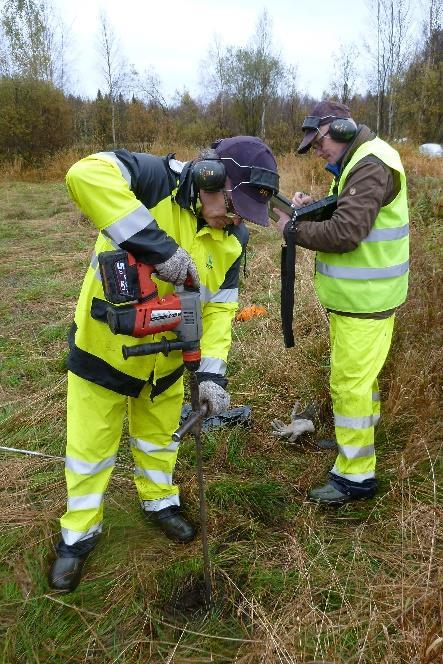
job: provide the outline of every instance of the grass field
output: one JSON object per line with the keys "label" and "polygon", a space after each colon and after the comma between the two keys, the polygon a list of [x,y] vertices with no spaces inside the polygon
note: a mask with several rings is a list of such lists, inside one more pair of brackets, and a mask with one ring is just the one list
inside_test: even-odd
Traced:
{"label": "grass field", "polygon": [[[104,534],[88,563],[84,580],[75,592],[64,596],[48,590],[46,576],[66,499],[61,461],[0,452],[0,661],[7,663],[138,663],[237,662],[241,664],[331,662],[335,664],[430,664],[443,658],[442,460],[441,373],[442,161],[418,156],[412,146],[401,151],[409,178],[412,236],[411,296],[398,313],[393,349],[381,379],[382,419],[376,434],[380,491],[375,499],[332,510],[306,502],[306,490],[323,482],[334,460],[334,452],[319,452],[314,439],[333,433],[328,388],[328,321],[312,290],[312,252],[298,251],[295,349],[284,350],[279,321],[279,238],[274,230],[252,228],[240,305],[258,304],[267,308],[267,316],[235,324],[229,370],[232,405],[249,404],[253,409],[253,428],[218,431],[205,436],[204,449],[214,601],[213,612],[206,613],[201,603],[202,561],[200,540],[180,548],[159,535],[142,519],[132,479],[126,434],[107,496]],[[96,233],[70,202],[54,164],[50,173],[15,173],[0,180],[1,296],[0,363],[0,445],[63,456],[65,439],[66,336]],[[280,160],[282,188],[287,194],[299,187],[319,197],[327,191],[327,178],[315,160],[287,155]],[[316,433],[293,445],[277,442],[270,432],[270,419],[288,419],[294,401],[318,404]],[[188,515],[198,522],[198,492],[193,441],[188,436],[181,447],[176,474]]]}

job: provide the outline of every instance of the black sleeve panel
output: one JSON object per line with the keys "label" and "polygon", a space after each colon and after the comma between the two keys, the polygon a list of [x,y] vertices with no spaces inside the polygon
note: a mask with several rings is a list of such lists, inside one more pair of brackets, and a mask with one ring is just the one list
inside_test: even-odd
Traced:
{"label": "black sleeve panel", "polygon": [[135,256],[141,262],[147,264],[155,265],[163,262],[170,258],[177,250],[178,244],[158,226],[154,220],[148,226],[132,236],[127,240],[119,244],[121,248]]}
{"label": "black sleeve panel", "polygon": [[[153,155],[140,153],[132,153],[126,150],[115,150],[115,155],[127,167],[131,177],[131,188],[135,196],[146,208],[150,209],[169,196],[176,185],[174,178],[164,159]],[[131,253],[141,262],[154,265],[164,262],[174,254],[178,247],[177,243],[158,226],[155,221],[148,226],[120,244],[121,248]]]}
{"label": "black sleeve panel", "polygon": [[145,153],[132,153],[124,149],[114,151],[116,155],[128,169],[131,175],[131,188],[136,197],[149,209],[158,204],[158,202],[168,197],[177,185],[172,173],[167,166],[164,158]]}
{"label": "black sleeve panel", "polygon": [[296,232],[296,244],[309,249],[335,253],[344,253],[354,250],[362,240],[366,238],[371,230],[380,209],[385,203],[387,193],[392,191],[392,172],[382,162],[366,159],[356,164],[349,174],[344,187],[338,199],[337,209],[329,220],[320,223],[308,221],[300,222]]}
{"label": "black sleeve panel", "polygon": [[249,237],[249,232],[245,224],[243,223],[237,226],[233,225],[230,227],[228,233],[235,236],[241,245],[242,247],[242,253],[229,269],[225,275],[225,279],[219,289],[227,289],[238,288],[240,271],[242,258],[244,257]]}

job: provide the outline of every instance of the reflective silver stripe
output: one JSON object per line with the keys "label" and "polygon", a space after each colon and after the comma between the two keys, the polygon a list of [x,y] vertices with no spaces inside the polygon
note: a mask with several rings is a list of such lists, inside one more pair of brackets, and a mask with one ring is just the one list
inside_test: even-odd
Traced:
{"label": "reflective silver stripe", "polygon": [[344,427],[344,428],[361,430],[371,428],[374,424],[374,416],[354,417],[348,417],[334,414],[334,420],[335,426]]}
{"label": "reflective silver stripe", "polygon": [[339,453],[347,459],[353,459],[371,456],[375,454],[375,450],[374,445],[369,445],[360,447],[356,446],[343,445],[339,445]]}
{"label": "reflective silver stripe", "polygon": [[227,367],[226,362],[218,358],[208,357],[202,357],[198,372],[205,372],[216,373],[224,375]]}
{"label": "reflective silver stripe", "polygon": [[202,303],[206,303],[210,301],[213,294],[208,288],[201,284],[200,287],[200,300]]}
{"label": "reflective silver stripe", "polygon": [[234,303],[238,302],[238,288],[228,289],[221,289],[214,293],[204,286],[200,286],[200,298],[201,302],[206,303],[210,302],[221,303]]}
{"label": "reflective silver stripe", "polygon": [[367,479],[375,478],[375,471],[370,471],[366,473],[354,474],[350,474],[340,473],[337,469],[335,464],[331,472],[340,477],[356,482],[362,482]]}
{"label": "reflective silver stripe", "polygon": [[92,475],[97,474],[106,469],[111,468],[115,465],[115,461],[116,457],[114,456],[107,458],[95,463],[77,459],[67,456],[65,462],[65,468],[78,474],[87,475]]}
{"label": "reflective silver stripe", "polygon": [[409,268],[409,261],[396,265],[384,268],[359,268],[329,265],[317,260],[316,263],[316,271],[328,277],[344,279],[366,280],[388,278],[401,276],[407,272]]}
{"label": "reflective silver stripe", "polygon": [[111,152],[100,152],[99,155],[104,155],[109,157],[116,163],[120,170],[122,175],[130,187],[131,187],[131,177],[128,169],[127,168],[115,154]]}
{"label": "reflective silver stripe", "polygon": [[136,466],[134,471],[135,475],[147,477],[146,478],[157,484],[172,485],[172,474],[166,473],[164,471],[148,469],[144,469]]}
{"label": "reflective silver stripe", "polygon": [[61,529],[61,533],[64,541],[67,545],[72,545],[80,541],[86,540],[102,532],[102,523],[90,527],[87,531],[76,531],[64,528]]}
{"label": "reflective silver stripe", "polygon": [[372,395],[372,401],[375,402],[380,402],[380,393],[378,392],[373,392]]}
{"label": "reflective silver stripe", "polygon": [[77,510],[94,509],[99,508],[103,501],[103,493],[92,493],[81,496],[75,496],[69,497],[67,502],[68,510]]}
{"label": "reflective silver stripe", "polygon": [[145,206],[141,206],[124,217],[103,229],[102,228],[102,233],[118,244],[120,244],[137,233],[145,228],[154,221],[154,217],[150,213]]}
{"label": "reflective silver stripe", "polygon": [[161,452],[174,452],[178,449],[179,443],[178,441],[172,441],[166,446],[158,445],[151,442],[146,441],[142,439],[138,439],[131,437],[130,440],[130,445],[134,448],[146,454],[154,452],[156,453]]}
{"label": "reflective silver stripe", "polygon": [[373,416],[373,420],[374,426],[377,425],[380,420],[380,415],[376,414],[374,415]]}
{"label": "reflective silver stripe", "polygon": [[401,227],[372,229],[369,235],[361,242],[369,242],[388,241],[400,239],[409,235],[409,223]]}
{"label": "reflective silver stripe", "polygon": [[102,281],[99,267],[98,262],[98,257],[95,251],[94,250],[91,257],[90,266],[94,271],[95,269],[95,278],[101,282]]}
{"label": "reflective silver stripe", "polygon": [[155,500],[141,500],[141,506],[144,511],[155,512],[170,506],[180,506],[180,499],[178,494],[169,496]]}

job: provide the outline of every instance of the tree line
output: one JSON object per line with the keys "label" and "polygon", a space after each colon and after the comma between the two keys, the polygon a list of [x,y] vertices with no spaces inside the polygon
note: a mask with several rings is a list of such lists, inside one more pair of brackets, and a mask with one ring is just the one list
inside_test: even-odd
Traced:
{"label": "tree line", "polygon": [[[265,9],[259,17],[254,35],[245,46],[225,46],[216,37],[205,59],[202,77],[203,97],[194,97],[185,89],[169,104],[163,96],[159,79],[152,68],[140,73],[125,61],[117,38],[105,14],[101,14],[98,35],[98,52],[103,84],[93,100],[69,92],[66,37],[62,22],[57,20],[47,0],[4,0],[0,7],[0,158],[9,159],[18,156],[30,163],[37,163],[48,154],[74,146],[90,150],[125,146],[137,151],[149,150],[154,141],[167,145],[207,145],[213,138],[237,134],[261,135],[278,154],[294,149],[298,145],[302,120],[316,100],[298,90],[296,67],[286,65],[274,49],[272,37],[272,20]],[[356,93],[356,48],[354,44],[342,45],[336,55],[329,89],[323,95],[350,105],[356,120],[367,124],[388,140],[406,137],[417,142],[443,142],[443,59],[442,0],[427,0],[421,38],[413,45],[408,41],[409,11],[408,0],[373,0],[373,34],[366,45],[366,58],[371,66],[366,93]]]}

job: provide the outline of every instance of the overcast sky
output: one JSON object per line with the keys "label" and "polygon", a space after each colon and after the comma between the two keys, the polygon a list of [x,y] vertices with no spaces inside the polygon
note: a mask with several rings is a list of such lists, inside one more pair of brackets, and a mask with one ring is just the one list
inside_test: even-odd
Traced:
{"label": "overcast sky", "polygon": [[[354,43],[362,46],[362,41],[374,35],[371,25],[371,0],[221,0],[105,0],[52,0],[69,30],[72,49],[74,53],[72,85],[75,92],[83,96],[95,97],[98,88],[104,86],[100,76],[97,43],[100,10],[104,10],[128,62],[134,64],[138,71],[153,69],[160,78],[164,95],[170,101],[176,91],[188,90],[194,98],[202,95],[200,68],[216,35],[223,45],[245,46],[254,34],[259,17],[265,8],[272,22],[273,43],[276,51],[286,65],[295,65],[298,71],[298,89],[318,98],[329,86],[333,73],[333,59],[341,44]],[[357,63],[363,71],[367,65],[367,55],[362,55]],[[422,0],[409,0],[417,8]]]}

